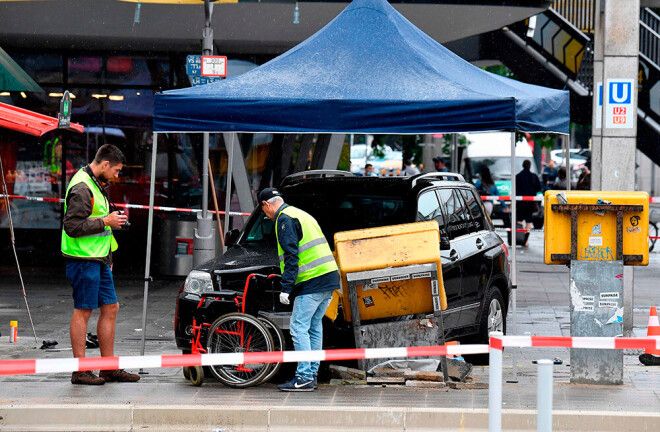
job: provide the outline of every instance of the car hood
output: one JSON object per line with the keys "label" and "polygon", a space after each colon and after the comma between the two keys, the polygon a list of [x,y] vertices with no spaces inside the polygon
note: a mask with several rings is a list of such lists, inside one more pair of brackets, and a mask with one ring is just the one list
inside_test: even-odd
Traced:
{"label": "car hood", "polygon": [[246,269],[256,267],[262,268],[267,267],[279,267],[279,262],[277,256],[276,245],[242,245],[238,244],[229,248],[225,254],[217,257],[197,267],[196,270],[211,272],[219,270],[235,270]]}

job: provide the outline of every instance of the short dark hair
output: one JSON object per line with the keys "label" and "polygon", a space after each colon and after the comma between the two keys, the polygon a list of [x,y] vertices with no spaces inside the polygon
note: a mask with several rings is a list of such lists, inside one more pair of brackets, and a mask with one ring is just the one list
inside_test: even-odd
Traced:
{"label": "short dark hair", "polygon": [[373,167],[373,165],[368,163],[365,165],[365,169],[370,168],[368,167]]}
{"label": "short dark hair", "polygon": [[124,164],[126,163],[126,159],[124,155],[119,148],[111,144],[103,144],[98,150],[95,156],[94,161],[95,163],[99,164],[106,160],[109,161],[111,166],[114,166],[120,163]]}
{"label": "short dark hair", "polygon": [[531,167],[531,161],[527,159],[525,160],[524,160],[522,164],[523,168],[529,170]]}

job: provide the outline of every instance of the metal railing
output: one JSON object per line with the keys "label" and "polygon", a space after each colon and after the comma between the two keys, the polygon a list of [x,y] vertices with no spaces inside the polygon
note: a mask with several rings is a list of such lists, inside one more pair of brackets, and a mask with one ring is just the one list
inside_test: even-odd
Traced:
{"label": "metal railing", "polygon": [[640,53],[645,56],[657,66],[660,67],[660,17],[648,8],[642,8],[640,12]]}
{"label": "metal railing", "polygon": [[591,36],[594,32],[595,24],[595,12],[596,4],[601,0],[555,0],[552,7],[556,12],[564,17],[576,27],[586,34]]}

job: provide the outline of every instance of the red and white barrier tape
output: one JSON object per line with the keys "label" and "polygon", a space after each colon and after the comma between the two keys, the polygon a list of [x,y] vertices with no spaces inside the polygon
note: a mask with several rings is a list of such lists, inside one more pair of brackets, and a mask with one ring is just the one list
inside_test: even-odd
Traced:
{"label": "red and white barrier tape", "polygon": [[[511,196],[500,195],[502,196],[481,196],[481,199],[485,201],[500,201],[511,202]],[[535,196],[516,196],[516,201],[543,201],[544,197],[540,195]],[[660,197],[649,197],[649,203],[660,203]]]}
{"label": "red and white barrier tape", "polygon": [[448,345],[390,348],[340,349],[309,351],[285,351],[211,354],[195,354],[109,357],[15,360],[0,360],[0,375],[13,375],[102,370],[196,366],[254,364],[265,363],[283,363],[305,361],[334,361],[364,359],[418,357],[473,354],[484,354],[489,352],[489,346],[485,345]]}
{"label": "red and white barrier tape", "polygon": [[[41,202],[46,202],[63,203],[65,199],[42,197],[35,197],[0,194],[0,198],[8,197],[10,199],[16,199]],[[200,209],[194,209],[159,206],[154,206],[154,211],[177,212],[181,212],[196,213],[203,211]],[[149,209],[149,205],[127,204],[116,204],[117,207],[135,209]],[[229,212],[229,216],[250,216],[250,213]],[[225,215],[224,211],[215,212],[209,209],[209,213],[214,214],[216,213],[221,215]]]}
{"label": "red and white barrier tape", "polygon": [[537,347],[555,347],[574,348],[597,349],[660,349],[660,337],[633,338],[621,337],[572,337],[550,336],[503,336],[499,337],[491,337],[490,344],[491,348],[501,349],[504,347],[516,347],[520,348]]}

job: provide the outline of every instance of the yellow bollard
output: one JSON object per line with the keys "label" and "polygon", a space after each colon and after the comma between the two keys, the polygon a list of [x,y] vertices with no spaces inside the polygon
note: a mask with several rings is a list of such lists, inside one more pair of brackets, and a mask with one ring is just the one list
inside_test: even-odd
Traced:
{"label": "yellow bollard", "polygon": [[10,321],[10,336],[9,334],[10,343],[17,343],[18,333],[18,322],[16,321]]}

